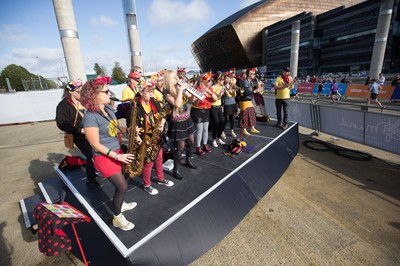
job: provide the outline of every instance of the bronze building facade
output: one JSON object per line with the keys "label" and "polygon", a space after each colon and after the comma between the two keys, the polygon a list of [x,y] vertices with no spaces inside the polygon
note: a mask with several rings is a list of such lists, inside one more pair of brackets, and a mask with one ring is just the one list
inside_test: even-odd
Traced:
{"label": "bronze building facade", "polygon": [[[217,70],[225,71],[232,67],[243,68],[254,66],[267,66],[267,72],[271,73],[285,65],[289,65],[290,53],[291,24],[296,20],[301,20],[299,55],[299,73],[327,71],[331,69],[340,69],[330,65],[330,57],[337,58],[332,52],[332,33],[342,34],[347,24],[348,30],[353,27],[356,33],[358,25],[369,24],[368,28],[375,23],[375,29],[379,11],[380,0],[362,1],[316,1],[262,0],[237,12],[219,23],[194,42],[191,47],[192,53],[202,71]],[[397,50],[395,46],[399,30],[398,19],[398,0],[396,0],[393,14],[392,23],[390,37],[392,46]],[[338,39],[342,44],[357,36],[350,33],[349,37],[345,35]],[[365,38],[372,52],[373,41],[368,43],[370,37],[366,33]],[[393,59],[397,55],[390,47],[387,52]],[[352,66],[351,70],[355,70],[364,67]],[[337,51],[342,51],[343,48],[337,47]],[[344,24],[342,28],[338,27],[340,23]],[[359,7],[363,10],[357,14]],[[350,22],[355,24],[351,27]],[[370,36],[374,36],[373,31]]]}

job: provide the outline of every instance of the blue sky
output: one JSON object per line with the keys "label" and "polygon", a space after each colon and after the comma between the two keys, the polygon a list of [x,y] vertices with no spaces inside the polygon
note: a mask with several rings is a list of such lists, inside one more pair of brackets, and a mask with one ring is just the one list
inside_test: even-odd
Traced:
{"label": "blue sky", "polygon": [[[219,22],[243,8],[258,1],[253,0],[136,0],[136,6],[140,36],[140,43],[145,71],[154,71],[164,69],[174,69],[178,66],[188,69],[197,69],[198,67],[191,54],[190,45],[203,34]],[[34,74],[39,74],[47,78],[54,78],[64,76],[67,72],[52,1],[48,0],[1,0],[0,5],[1,14],[0,19],[0,71],[9,64],[21,65]],[[121,0],[72,0],[86,73],[93,73],[94,62],[104,66],[110,76],[115,60],[120,63],[126,73],[130,66],[129,45],[126,32]]]}

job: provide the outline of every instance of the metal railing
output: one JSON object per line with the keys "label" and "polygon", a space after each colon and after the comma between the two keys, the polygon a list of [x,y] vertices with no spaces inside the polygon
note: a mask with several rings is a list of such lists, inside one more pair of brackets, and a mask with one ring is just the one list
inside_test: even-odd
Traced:
{"label": "metal railing", "polygon": [[[305,101],[291,101],[289,109],[289,120],[297,122],[302,126],[315,130],[316,135],[322,132],[338,137],[353,141],[400,155],[400,116],[383,112],[369,112],[367,108],[352,103],[338,104],[330,104],[325,101],[307,100]],[[275,98],[264,96],[267,114],[276,119]]]}

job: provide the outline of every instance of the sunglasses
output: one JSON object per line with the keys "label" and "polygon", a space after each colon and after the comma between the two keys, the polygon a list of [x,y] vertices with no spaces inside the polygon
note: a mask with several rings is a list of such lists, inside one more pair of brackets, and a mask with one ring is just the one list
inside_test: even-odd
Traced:
{"label": "sunglasses", "polygon": [[108,89],[104,91],[100,91],[99,93],[103,93],[107,95],[109,94],[110,90]]}

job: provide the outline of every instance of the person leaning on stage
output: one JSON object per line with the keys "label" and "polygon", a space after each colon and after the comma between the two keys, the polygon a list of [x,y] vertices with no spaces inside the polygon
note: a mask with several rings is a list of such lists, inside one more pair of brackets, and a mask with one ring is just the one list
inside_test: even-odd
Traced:
{"label": "person leaning on stage", "polygon": [[253,97],[253,93],[259,93],[259,89],[252,90],[255,85],[253,85],[253,81],[255,77],[256,69],[252,68],[246,70],[246,78],[242,82],[242,88],[239,99],[239,106],[241,111],[239,117],[239,125],[244,135],[251,135],[246,128],[250,126],[252,133],[261,133],[255,128],[256,122],[256,113],[252,101]]}
{"label": "person leaning on stage", "polygon": [[[152,97],[155,89],[155,82],[152,78],[146,80],[142,80],[138,85],[140,97],[137,97],[137,117],[136,124],[139,129],[140,139],[138,139],[138,145],[143,145],[143,141],[152,139],[154,130],[158,129],[160,138],[166,121],[159,102]],[[143,170],[143,180],[144,190],[151,195],[155,195],[158,194],[158,190],[151,186],[151,172],[154,164],[156,171],[157,179],[157,183],[169,187],[173,186],[174,183],[164,178],[163,165],[163,151],[162,147],[157,147],[159,150],[157,158],[154,162],[147,162],[145,157],[145,160]]]}
{"label": "person leaning on stage", "polygon": [[81,124],[84,112],[84,108],[80,102],[80,93],[83,83],[79,80],[74,80],[67,83],[64,89],[64,93],[62,99],[56,109],[56,121],[57,127],[63,131],[74,135],[74,143],[85,156],[87,161],[86,168],[86,172],[87,178],[86,183],[89,188],[98,188],[102,186],[96,179],[96,173],[92,158],[92,148],[86,138]]}
{"label": "person leaning on stage", "polygon": [[[290,68],[285,66],[282,70],[281,75],[277,77],[275,81],[274,88],[276,92],[276,96],[275,103],[277,115],[277,124],[274,126],[284,129],[288,129],[288,117],[289,107],[290,95],[290,91],[293,86],[293,80],[290,74]],[[282,120],[282,109],[284,115]]]}
{"label": "person leaning on stage", "polygon": [[132,209],[138,205],[134,202],[126,203],[123,200],[129,185],[122,172],[122,166],[127,163],[131,162],[134,158],[133,154],[123,154],[120,148],[121,144],[118,137],[118,133],[119,125],[112,108],[108,104],[110,101],[110,92],[107,85],[112,81],[109,77],[99,77],[97,78],[88,80],[84,85],[81,92],[81,102],[86,107],[87,111],[82,121],[85,134],[93,149],[93,154],[94,164],[97,170],[115,186],[115,192],[113,198],[113,212],[114,216],[112,222],[113,226],[121,229],[127,231],[134,228],[134,224],[126,220],[122,212]]}
{"label": "person leaning on stage", "polygon": [[212,150],[207,146],[208,138],[208,131],[210,116],[210,112],[211,106],[214,101],[218,100],[218,96],[216,95],[211,85],[213,74],[210,72],[202,75],[199,79],[197,83],[196,90],[204,93],[203,95],[205,96],[203,100],[197,99],[193,102],[190,113],[196,129],[195,137],[196,155],[203,155],[207,152],[208,154]]}
{"label": "person leaning on stage", "polygon": [[221,74],[217,74],[215,77],[216,83],[212,87],[217,97],[217,100],[213,102],[212,103],[210,111],[210,117],[213,124],[212,132],[212,136],[213,140],[212,143],[213,147],[218,147],[218,144],[224,145],[226,143],[221,139],[226,138],[222,134],[224,131],[224,118],[222,108],[222,103],[221,99],[224,94],[224,88],[223,84],[224,80],[224,76],[221,72]]}
{"label": "person leaning on stage", "polygon": [[[178,85],[179,78],[175,72],[171,70],[167,70],[164,75],[164,83],[166,92],[165,95],[165,99],[170,105],[172,112],[169,120],[168,129],[168,137],[172,140],[174,147],[174,163],[173,174],[175,178],[180,179],[184,178],[180,172],[180,164],[185,164],[189,167],[195,169],[197,168],[192,161],[194,142],[194,127],[193,122],[190,116],[188,105],[189,102],[193,102],[194,96],[186,91],[187,85],[188,84]],[[186,151],[186,157],[183,157],[183,152],[187,142]]]}

